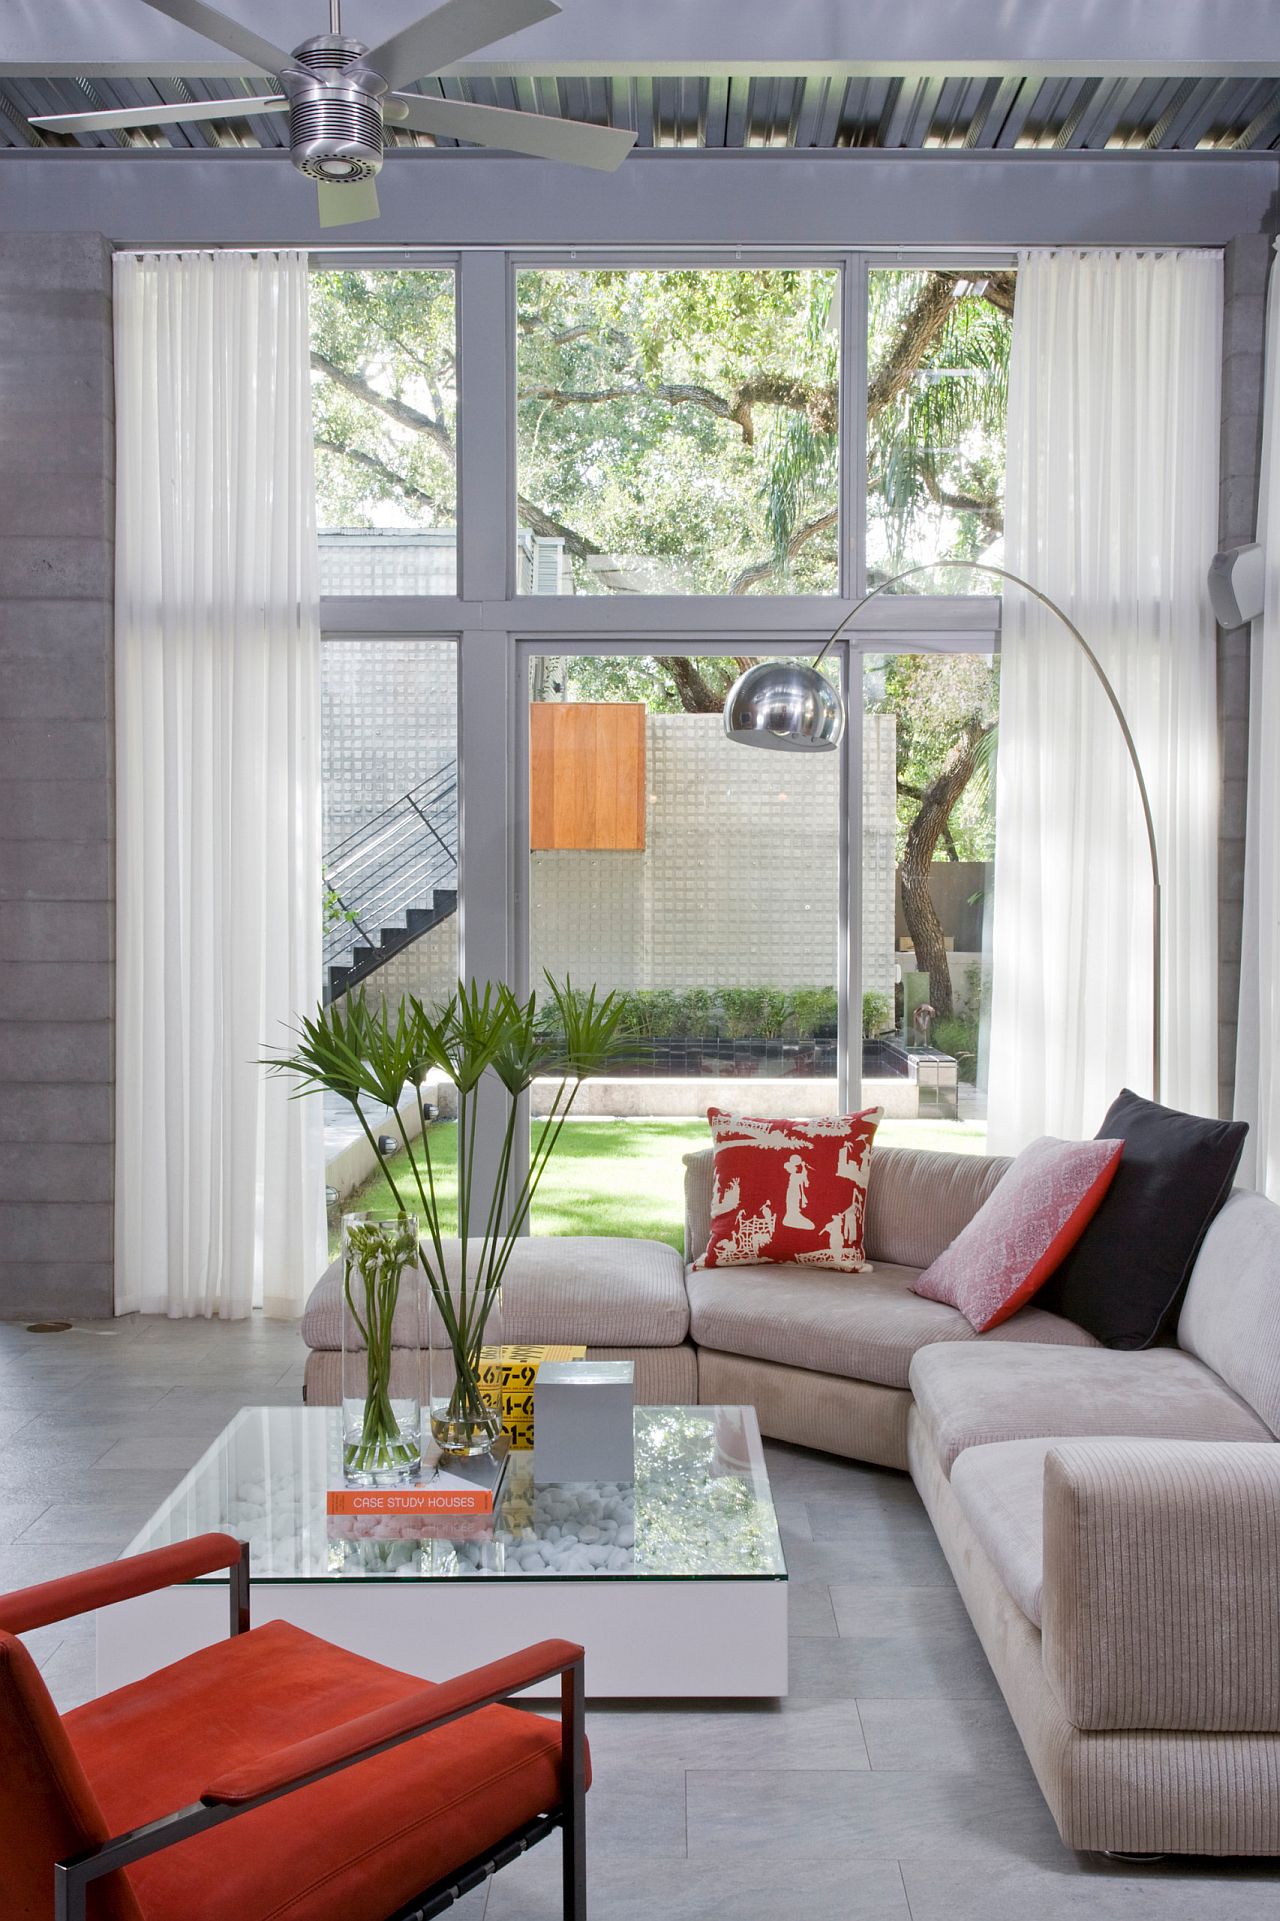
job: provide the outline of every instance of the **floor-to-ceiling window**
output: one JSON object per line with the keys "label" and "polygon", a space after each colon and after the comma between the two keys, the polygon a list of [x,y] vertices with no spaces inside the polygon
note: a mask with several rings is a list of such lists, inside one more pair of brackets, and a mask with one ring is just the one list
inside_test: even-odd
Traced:
{"label": "floor-to-ceiling window", "polygon": [[[456,757],[452,966],[536,991],[544,969],[625,996],[628,1057],[585,1101],[539,1201],[534,1230],[680,1233],[679,1153],[706,1134],[699,1110],[712,1103],[822,1111],[879,1100],[888,1136],[981,1150],[998,609],[990,583],[955,562],[1001,558],[1003,396],[1014,282],[1006,262],[791,255],[668,258],[472,253],[400,265],[321,263],[313,306],[319,499],[329,653],[342,647],[351,738],[372,726],[388,765],[404,740],[424,781]],[[863,589],[925,562],[932,568],[870,603],[828,658],[847,695],[850,723],[842,752],[814,759],[747,752],[726,740],[718,717],[726,688],[742,666],[770,652],[811,657]],[[422,677],[403,668],[443,653],[457,663],[457,700],[422,718]],[[415,965],[409,940],[384,970],[364,955],[366,992],[397,989]],[[445,707],[457,733],[433,752]]]}

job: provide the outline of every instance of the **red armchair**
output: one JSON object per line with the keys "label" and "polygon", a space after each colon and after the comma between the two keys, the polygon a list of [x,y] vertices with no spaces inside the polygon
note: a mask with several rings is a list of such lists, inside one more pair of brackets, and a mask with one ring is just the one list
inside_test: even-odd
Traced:
{"label": "red armchair", "polygon": [[[562,1831],[565,1921],[585,1921],[585,1798],[588,1762],[583,1715],[583,1650],[561,1641],[544,1642],[440,1685],[426,1684],[277,1621],[250,1629],[247,1549],[228,1535],[211,1534],[0,1598],[0,1911],[7,1921],[305,1921],[425,1921],[555,1830]],[[60,1717],[17,1634],[223,1568],[230,1571],[231,1638]],[[560,1725],[501,1703],[511,1694],[559,1674],[562,1683]]]}

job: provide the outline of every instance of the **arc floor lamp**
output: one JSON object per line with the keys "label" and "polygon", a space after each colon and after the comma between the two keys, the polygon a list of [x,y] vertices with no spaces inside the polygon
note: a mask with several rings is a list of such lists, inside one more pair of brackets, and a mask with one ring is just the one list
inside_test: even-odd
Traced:
{"label": "arc floor lamp", "polygon": [[739,744],[787,752],[825,752],[838,748],[845,726],[845,708],[838,689],[818,670],[826,654],[868,603],[903,581],[941,567],[969,570],[1020,587],[1057,618],[1082,651],[1103,690],[1119,726],[1137,786],[1145,824],[1151,870],[1153,1001],[1151,1053],[1153,1099],[1161,1099],[1162,1039],[1162,894],[1159,855],[1150,797],[1133,735],[1116,690],[1089,642],[1060,606],[1025,578],[992,563],[967,560],[946,560],[913,566],[885,580],[863,595],[842,619],[812,661],[766,660],[747,668],[731,687],[723,710],[726,735]]}

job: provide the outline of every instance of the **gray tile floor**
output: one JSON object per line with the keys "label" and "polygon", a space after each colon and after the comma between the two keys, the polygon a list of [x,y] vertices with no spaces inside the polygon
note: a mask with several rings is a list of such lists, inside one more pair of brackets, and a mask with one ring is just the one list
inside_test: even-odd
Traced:
{"label": "gray tile floor", "polygon": [[[1063,1849],[914,1491],[906,1477],[771,1444],[768,1457],[791,1571],[792,1691],[785,1704],[594,1708],[588,1717],[597,1779],[588,1802],[592,1921],[769,1921],[792,1913],[811,1921],[1177,1921],[1272,1921],[1280,1911],[1280,1864],[1186,1862],[1144,1871],[1110,1864]],[[296,1330],[255,1319],[232,1325],[133,1319],[43,1337],[0,1324],[0,1591],[113,1557],[242,1403],[293,1402],[301,1391],[303,1350]],[[455,1909],[467,1921],[552,1921],[558,1914],[558,1849],[553,1841]],[[71,1706],[93,1692],[92,1625],[84,1621],[27,1637],[59,1706]]]}

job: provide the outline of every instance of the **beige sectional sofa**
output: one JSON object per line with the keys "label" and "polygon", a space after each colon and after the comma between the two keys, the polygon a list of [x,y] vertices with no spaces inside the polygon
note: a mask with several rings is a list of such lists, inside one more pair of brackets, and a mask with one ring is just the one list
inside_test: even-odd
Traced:
{"label": "beige sectional sofa", "polygon": [[[872,1271],[850,1277],[787,1267],[687,1273],[702,1399],[754,1401],[768,1434],[910,1469],[1065,1843],[1115,1853],[1280,1854],[1280,1302],[1280,1209],[1258,1195],[1235,1193],[1212,1224],[1197,1259],[1172,1344],[1132,1353],[1106,1350],[1073,1325],[1031,1306],[982,1338],[953,1310],[910,1294],[911,1279],[975,1213],[1008,1164],[889,1149],[873,1151],[865,1235]],[[688,1246],[705,1244],[711,1154],[687,1162]]]}
{"label": "beige sectional sofa", "polygon": [[[684,1266],[674,1251],[651,1242],[529,1240],[516,1252],[506,1289],[504,1339],[587,1341],[591,1352],[633,1358],[640,1400],[754,1403],[767,1436],[911,1471],[1065,1842],[1077,1848],[1129,1853],[1280,1854],[1280,1257],[1280,1209],[1256,1195],[1235,1193],[1208,1230],[1171,1343],[1135,1353],[1106,1350],[1075,1325],[1032,1305],[980,1338],[954,1309],[913,1295],[910,1283],[978,1211],[1008,1162],[886,1148],[872,1154],[865,1233],[870,1269],[857,1275],[769,1264],[711,1271]],[[338,1277],[332,1268],[307,1308],[308,1399],[338,1399]],[[706,1246],[712,1159],[710,1148],[686,1158],[686,1248]]]}

